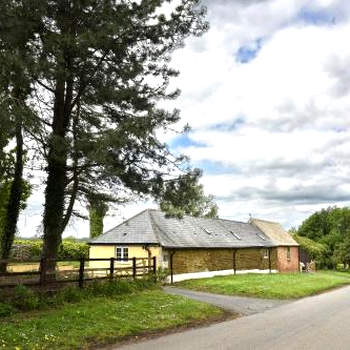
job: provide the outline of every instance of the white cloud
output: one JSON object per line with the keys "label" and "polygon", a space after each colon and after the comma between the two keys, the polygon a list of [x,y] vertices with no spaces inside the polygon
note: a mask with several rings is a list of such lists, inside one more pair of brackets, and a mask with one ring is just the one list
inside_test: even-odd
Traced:
{"label": "white cloud", "polygon": [[[316,11],[314,15],[317,20],[318,11],[329,11],[330,15],[342,11],[341,23],[336,25],[332,22],[316,25],[297,19],[296,14],[302,9],[300,1],[265,1],[245,6],[241,4],[230,7],[226,1],[216,8],[217,21],[213,21],[206,48],[197,54],[190,47],[183,50],[180,61],[183,65],[190,57],[198,56],[195,70],[188,68],[187,75],[182,75],[183,96],[181,100],[183,119],[195,127],[190,136],[195,142],[206,143],[206,147],[187,147],[181,150],[187,152],[197,165],[206,160],[223,164],[222,174],[207,174],[203,180],[206,190],[218,197],[222,215],[232,217],[246,217],[251,212],[280,220],[288,226],[297,222],[322,206],[347,204],[350,199],[350,190],[344,183],[349,178],[350,169],[347,155],[350,151],[350,132],[349,127],[350,101],[348,79],[350,75],[350,48],[345,44],[350,33],[349,7],[338,1],[313,1],[308,4],[308,11]],[[240,46],[262,37],[266,37],[256,58],[245,64],[241,64],[234,59],[234,54]],[[244,125],[229,129],[229,125],[236,118],[244,118]],[[257,20],[257,14],[264,19],[272,15],[273,21]],[[227,123],[228,128],[218,128],[217,123]],[[231,24],[229,8],[234,12]],[[238,15],[238,28],[233,26]],[[232,30],[224,33],[221,28]],[[225,23],[219,28],[223,17]],[[188,94],[188,90],[197,92]]]}
{"label": "white cloud", "polygon": [[[172,63],[182,74],[172,82],[170,88],[179,87],[182,91],[181,97],[174,102],[163,103],[168,108],[180,108],[182,117],[180,126],[188,122],[194,129],[190,136],[195,142],[206,143],[206,147],[185,147],[181,150],[190,155],[195,165],[205,162],[215,162],[215,174],[211,169],[204,167],[203,183],[207,192],[218,196],[221,216],[247,221],[248,214],[281,221],[286,227],[297,224],[313,211],[329,205],[347,205],[350,200],[350,189],[347,184],[350,174],[350,87],[350,47],[347,43],[350,32],[350,3],[343,0],[313,0],[306,2],[298,0],[221,0],[207,1],[210,30],[200,38],[190,38],[185,48],[174,53]],[[257,48],[256,42],[261,39],[261,47],[254,59],[244,64],[238,61],[236,55],[240,47]],[[141,204],[122,209],[123,216],[128,217],[148,205]],[[77,221],[74,233],[79,235],[86,234],[88,226]],[[123,219],[119,216],[106,219],[106,229]],[[160,133],[163,141],[175,136]],[[240,125],[232,125],[239,118],[243,121]],[[42,199],[38,198],[31,203],[41,203]]]}

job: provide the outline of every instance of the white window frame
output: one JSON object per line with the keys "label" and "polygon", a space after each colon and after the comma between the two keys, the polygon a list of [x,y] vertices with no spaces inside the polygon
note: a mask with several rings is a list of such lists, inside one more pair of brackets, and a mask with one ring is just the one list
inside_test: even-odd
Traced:
{"label": "white window frame", "polygon": [[[122,246],[116,246],[115,249],[115,258],[118,263],[127,263],[130,261],[128,260],[123,260],[125,259],[125,255],[127,255],[127,259],[129,258],[129,254],[128,247]],[[121,256],[119,260],[117,252],[119,248],[121,251]],[[125,251],[127,251],[127,254],[125,254]]]}

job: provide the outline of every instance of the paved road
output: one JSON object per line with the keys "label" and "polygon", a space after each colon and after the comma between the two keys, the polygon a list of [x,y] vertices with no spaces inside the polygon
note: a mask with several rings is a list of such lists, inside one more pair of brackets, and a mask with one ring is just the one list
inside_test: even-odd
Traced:
{"label": "paved road", "polygon": [[268,310],[275,307],[288,303],[285,301],[254,298],[247,297],[231,296],[220,295],[218,294],[207,293],[189,290],[171,287],[165,287],[164,289],[167,293],[184,296],[193,299],[209,303],[225,309],[229,311],[233,311],[238,313],[242,315],[250,315]]}
{"label": "paved road", "polygon": [[122,347],[125,350],[174,350],[213,349],[224,350],[228,349],[243,350],[336,350],[350,350],[350,287],[345,287],[331,292],[312,297],[306,298],[271,309],[265,312],[252,315],[206,327],[169,335],[143,342]]}

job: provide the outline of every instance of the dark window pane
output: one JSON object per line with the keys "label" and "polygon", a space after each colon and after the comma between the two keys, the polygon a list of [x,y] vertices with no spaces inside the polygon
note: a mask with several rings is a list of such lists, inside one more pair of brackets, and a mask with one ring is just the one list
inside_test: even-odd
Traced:
{"label": "dark window pane", "polygon": [[290,252],[290,247],[287,247],[287,260],[290,260],[291,257]]}
{"label": "dark window pane", "polygon": [[116,251],[116,256],[117,260],[121,260],[122,256],[122,249],[121,248],[117,248]]}
{"label": "dark window pane", "polygon": [[128,260],[128,248],[124,248],[124,255],[123,253],[124,257],[124,260]]}

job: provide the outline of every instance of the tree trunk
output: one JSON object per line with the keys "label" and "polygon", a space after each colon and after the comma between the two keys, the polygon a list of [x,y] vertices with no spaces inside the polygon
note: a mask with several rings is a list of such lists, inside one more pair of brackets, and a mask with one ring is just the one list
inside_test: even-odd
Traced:
{"label": "tree trunk", "polygon": [[[23,147],[22,124],[22,117],[17,114],[15,124],[16,146],[16,157],[14,178],[11,186],[9,199],[6,210],[6,215],[3,234],[1,238],[0,253],[0,259],[7,259],[9,258],[16,231],[20,208],[23,189]],[[0,272],[6,272],[7,267],[7,263],[5,262],[0,264]]]}
{"label": "tree trunk", "polygon": [[43,248],[42,257],[47,259],[47,271],[52,273],[55,269],[58,250],[61,242],[62,226],[64,207],[65,181],[66,179],[66,154],[62,150],[61,155],[61,160],[55,159],[57,158],[49,155],[48,166],[48,175],[45,194],[44,226]]}
{"label": "tree trunk", "polygon": [[55,101],[53,122],[51,138],[50,139],[47,171],[48,175],[45,193],[45,205],[43,222],[44,226],[43,248],[42,257],[47,259],[47,270],[50,276],[54,273],[55,269],[58,250],[61,242],[62,229],[65,199],[66,178],[67,166],[67,157],[68,151],[65,138],[67,129],[69,122],[69,116],[64,114],[65,98],[65,79],[58,79],[55,91]]}

